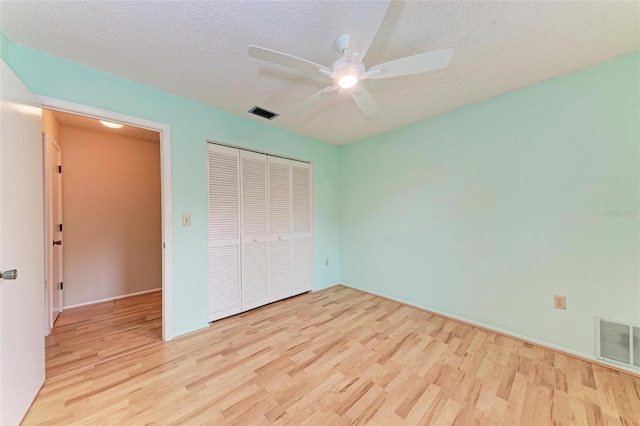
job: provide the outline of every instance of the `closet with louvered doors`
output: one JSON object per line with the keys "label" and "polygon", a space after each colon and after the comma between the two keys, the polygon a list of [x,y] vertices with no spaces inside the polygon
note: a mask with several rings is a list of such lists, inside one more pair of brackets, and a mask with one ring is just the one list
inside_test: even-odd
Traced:
{"label": "closet with louvered doors", "polygon": [[311,290],[313,282],[311,215],[311,166],[306,163],[209,143],[209,163],[209,322]]}

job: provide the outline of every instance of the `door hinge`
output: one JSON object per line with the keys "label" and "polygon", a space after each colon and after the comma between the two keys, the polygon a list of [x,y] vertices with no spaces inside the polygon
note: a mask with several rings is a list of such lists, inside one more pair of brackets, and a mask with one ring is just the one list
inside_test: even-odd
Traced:
{"label": "door hinge", "polygon": [[62,173],[62,167],[60,164],[58,167],[58,173]]}
{"label": "door hinge", "polygon": [[59,285],[59,289],[62,290],[63,290],[63,282],[60,282]]}
{"label": "door hinge", "polygon": [[63,230],[63,226],[64,225],[60,224],[58,226],[58,232],[62,232]]}

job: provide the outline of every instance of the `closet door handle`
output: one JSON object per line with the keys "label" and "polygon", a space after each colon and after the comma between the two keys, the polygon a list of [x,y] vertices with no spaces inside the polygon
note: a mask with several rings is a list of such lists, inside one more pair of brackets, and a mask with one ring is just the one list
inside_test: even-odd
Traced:
{"label": "closet door handle", "polygon": [[286,235],[281,235],[280,237],[279,235],[279,240],[282,241],[288,240],[290,238]]}

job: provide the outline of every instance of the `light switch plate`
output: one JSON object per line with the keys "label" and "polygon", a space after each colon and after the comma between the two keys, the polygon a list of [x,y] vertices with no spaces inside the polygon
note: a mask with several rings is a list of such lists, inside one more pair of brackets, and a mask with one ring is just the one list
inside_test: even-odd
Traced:
{"label": "light switch plate", "polygon": [[183,214],[182,217],[182,225],[185,226],[191,226],[191,216],[188,214]]}

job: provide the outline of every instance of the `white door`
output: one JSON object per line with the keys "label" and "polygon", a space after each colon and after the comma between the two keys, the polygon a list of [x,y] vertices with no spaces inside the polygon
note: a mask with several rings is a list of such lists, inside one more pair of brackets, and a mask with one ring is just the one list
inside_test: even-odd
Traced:
{"label": "white door", "polygon": [[52,270],[53,278],[52,282],[53,288],[53,323],[63,308],[63,228],[62,187],[62,155],[60,147],[52,137],[52,161],[53,165],[52,188],[52,194],[53,242],[52,240],[53,254]]}
{"label": "white door", "polygon": [[313,264],[312,241],[312,225],[311,208],[312,204],[311,195],[311,174],[310,164],[291,160],[292,174],[292,276],[292,290],[294,295],[312,290],[313,286]]}
{"label": "white door", "polygon": [[222,318],[241,312],[240,273],[240,238],[239,161],[240,157],[239,150],[212,144],[208,144],[208,234],[209,246],[208,250],[209,274],[208,278],[209,298],[209,322]]}
{"label": "white door", "polygon": [[242,239],[241,267],[242,275],[242,310],[245,311],[268,303],[268,278],[267,209],[267,156],[242,150],[240,155],[241,163],[241,207]]}
{"label": "white door", "polygon": [[41,109],[37,100],[3,61],[0,61],[0,99],[1,103],[0,124],[0,271],[16,269],[18,274],[15,280],[0,279],[0,425],[19,424],[43,383],[45,378],[44,317],[44,293],[45,272],[43,242],[44,238],[44,220],[43,163]]}
{"label": "white door", "polygon": [[62,155],[60,146],[51,135],[45,135],[45,216],[46,236],[45,241],[46,253],[47,303],[48,321],[47,325],[49,329],[53,328],[54,323],[63,307],[63,257],[62,242],[63,228],[62,211]]}
{"label": "white door", "polygon": [[269,238],[269,302],[280,300],[292,296],[291,279],[291,173],[290,160],[269,156],[268,161]]}

